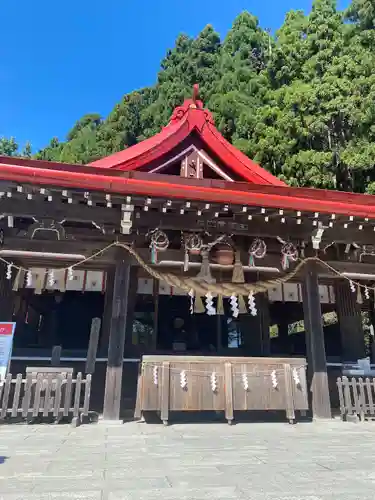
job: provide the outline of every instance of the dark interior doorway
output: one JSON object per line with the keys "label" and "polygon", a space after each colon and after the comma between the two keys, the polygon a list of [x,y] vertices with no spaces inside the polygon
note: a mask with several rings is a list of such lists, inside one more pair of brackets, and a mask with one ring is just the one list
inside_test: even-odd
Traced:
{"label": "dark interior doorway", "polygon": [[68,291],[64,293],[54,292],[45,292],[39,295],[34,293],[30,290],[23,290],[17,297],[13,313],[13,319],[16,323],[16,328],[14,340],[14,349],[49,349],[54,345],[61,345],[64,350],[86,350],[88,346],[91,323],[94,317],[102,318],[104,306],[104,294],[97,292],[84,292]]}

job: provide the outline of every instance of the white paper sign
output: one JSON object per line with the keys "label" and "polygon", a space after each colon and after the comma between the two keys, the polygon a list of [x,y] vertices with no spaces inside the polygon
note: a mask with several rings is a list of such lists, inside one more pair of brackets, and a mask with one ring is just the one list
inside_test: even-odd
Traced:
{"label": "white paper sign", "polygon": [[6,376],[10,362],[12,350],[14,334],[16,323],[0,323],[0,381],[4,380]]}

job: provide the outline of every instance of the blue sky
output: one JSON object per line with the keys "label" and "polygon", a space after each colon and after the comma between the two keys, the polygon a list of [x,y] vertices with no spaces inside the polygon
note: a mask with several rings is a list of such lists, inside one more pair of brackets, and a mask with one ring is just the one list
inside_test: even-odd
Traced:
{"label": "blue sky", "polygon": [[[146,0],[134,2],[130,0],[65,0],[61,2],[42,0],[4,0],[1,7],[0,56],[0,136],[14,136],[21,145],[30,140],[34,150],[45,146],[53,136],[63,139],[76,120],[86,113],[97,112],[105,117],[124,93],[154,83],[160,62],[167,49],[173,46],[175,38],[182,32],[195,36],[207,24],[212,24],[223,38],[237,14],[246,9],[258,16],[261,26],[275,30],[282,24],[286,12],[291,9],[310,10],[312,0],[157,0]],[[350,0],[341,0],[340,7],[346,6]]]}

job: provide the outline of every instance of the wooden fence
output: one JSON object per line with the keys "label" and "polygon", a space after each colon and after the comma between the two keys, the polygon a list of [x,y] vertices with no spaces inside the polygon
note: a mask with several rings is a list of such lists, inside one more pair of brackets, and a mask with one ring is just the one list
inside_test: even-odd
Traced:
{"label": "wooden fence", "polygon": [[159,411],[162,422],[167,425],[170,411],[224,411],[229,425],[234,420],[234,411],[263,410],[284,410],[289,421],[294,422],[296,409],[305,412],[308,408],[306,373],[306,359],[287,358],[244,358],[204,356],[143,356],[138,385],[135,418],[140,418],[145,411]]}
{"label": "wooden fence", "polygon": [[24,379],[22,373],[13,378],[12,374],[8,374],[5,380],[0,383],[0,421],[14,417],[21,417],[30,422],[41,417],[53,417],[57,422],[63,419],[71,419],[74,426],[78,424],[89,415],[89,409],[91,385],[91,374],[87,374],[85,378],[79,372],[74,380],[71,372],[66,375],[62,373],[45,375],[41,373],[36,374],[28,373]]}
{"label": "wooden fence", "polygon": [[375,378],[367,378],[355,377],[349,378],[344,376],[337,378],[337,383],[340,406],[341,419],[346,420],[347,416],[354,416],[359,418],[363,421],[367,417],[375,417]]}

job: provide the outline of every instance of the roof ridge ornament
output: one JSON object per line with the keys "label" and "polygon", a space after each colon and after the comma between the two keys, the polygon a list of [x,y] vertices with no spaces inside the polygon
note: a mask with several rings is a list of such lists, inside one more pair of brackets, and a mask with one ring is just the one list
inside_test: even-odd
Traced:
{"label": "roof ridge ornament", "polygon": [[167,126],[183,120],[189,112],[200,111],[192,117],[192,121],[200,130],[207,123],[214,125],[213,115],[203,106],[203,102],[199,98],[199,84],[195,83],[193,86],[192,98],[185,100],[181,106],[177,106],[174,110]]}
{"label": "roof ridge ornament", "polygon": [[192,102],[193,103],[189,106],[192,108],[196,108],[198,107],[199,89],[199,83],[198,85],[197,83],[193,85]]}

